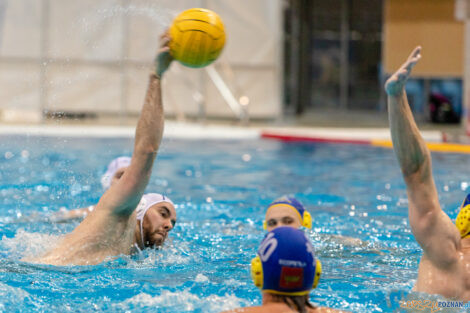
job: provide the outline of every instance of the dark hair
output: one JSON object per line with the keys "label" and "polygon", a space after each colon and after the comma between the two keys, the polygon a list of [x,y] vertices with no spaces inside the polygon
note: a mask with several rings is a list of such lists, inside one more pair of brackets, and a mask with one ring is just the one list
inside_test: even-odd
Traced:
{"label": "dark hair", "polygon": [[307,308],[310,308],[314,309],[315,307],[314,305],[310,303],[309,299],[309,295],[296,296],[280,295],[271,294],[275,302],[283,302],[291,308],[299,312],[300,313],[307,313]]}

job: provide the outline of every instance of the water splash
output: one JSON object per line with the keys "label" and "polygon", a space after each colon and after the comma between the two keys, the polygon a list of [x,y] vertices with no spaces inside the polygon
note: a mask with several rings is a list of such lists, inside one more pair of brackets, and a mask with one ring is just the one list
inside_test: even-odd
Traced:
{"label": "water splash", "polygon": [[36,233],[30,233],[21,228],[19,228],[13,238],[9,238],[5,236],[3,236],[0,242],[0,246],[7,250],[11,258],[21,259],[24,258],[32,258],[41,255],[52,248],[58,243],[62,236]]}
{"label": "water splash", "polygon": [[138,311],[139,309],[154,308],[159,308],[159,312],[218,312],[243,306],[251,305],[249,301],[241,299],[232,294],[223,296],[211,295],[207,297],[202,297],[185,290],[176,292],[163,291],[161,295],[152,296],[145,293],[141,293],[115,306],[118,308],[124,310],[129,310]]}

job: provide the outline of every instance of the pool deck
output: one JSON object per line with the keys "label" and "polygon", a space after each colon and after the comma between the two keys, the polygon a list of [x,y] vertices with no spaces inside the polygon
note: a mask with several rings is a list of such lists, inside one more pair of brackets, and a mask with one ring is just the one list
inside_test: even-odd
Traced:
{"label": "pool deck", "polygon": [[[320,127],[276,126],[260,125],[250,126],[232,125],[216,123],[199,123],[166,121],[164,136],[171,138],[200,139],[255,139],[260,137],[294,141],[314,141],[337,142],[364,143],[373,140],[390,140],[390,132],[388,128],[359,128],[337,127]],[[45,124],[41,125],[0,125],[0,135],[23,135],[34,136],[89,137],[133,137],[135,132],[135,126],[96,125],[66,124],[56,125]],[[422,130],[422,135],[427,141],[442,142],[442,130]]]}
{"label": "pool deck", "polygon": [[[371,113],[363,112],[326,112],[305,113],[301,118],[287,118],[281,121],[251,121],[249,125],[242,125],[234,121],[212,120],[206,120],[202,122],[182,122],[166,119],[164,138],[205,139],[252,139],[263,138],[286,141],[297,141],[352,144],[368,145],[392,148],[386,113],[380,112]],[[47,120],[43,123],[23,124],[0,124],[0,135],[14,135],[73,137],[133,137],[135,132],[136,116],[119,121],[115,119],[83,120]],[[463,134],[463,127],[459,125],[451,125],[433,124],[417,120],[423,137],[428,143],[429,148],[433,151],[459,153],[470,153],[470,139]]]}

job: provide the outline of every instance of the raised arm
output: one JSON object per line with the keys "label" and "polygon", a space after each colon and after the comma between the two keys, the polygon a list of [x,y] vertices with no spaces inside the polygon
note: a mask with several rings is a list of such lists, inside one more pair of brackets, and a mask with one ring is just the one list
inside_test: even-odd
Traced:
{"label": "raised arm", "polygon": [[393,147],[398,160],[406,183],[409,202],[409,218],[411,228],[416,239],[429,258],[436,266],[444,268],[454,263],[457,258],[457,252],[460,247],[460,237],[457,229],[450,219],[442,210],[439,205],[438,196],[432,174],[431,157],[425,142],[419,132],[408,103],[405,88],[406,82],[410,75],[412,69],[421,57],[421,47],[416,47],[407,60],[386,82],[385,89],[388,96],[388,111]]}
{"label": "raised arm", "polygon": [[165,34],[162,38],[162,44],[155,60],[155,72],[150,75],[148,87],[145,99],[138,122],[136,129],[135,138],[134,149],[130,166],[126,170],[120,180],[111,186],[107,192],[103,195],[98,204],[96,210],[112,210],[116,215],[129,216],[133,212],[140,200],[151,176],[152,166],[160,144],[164,127],[164,119],[161,92],[161,80],[162,76],[171,63],[172,59],[170,55],[168,45],[169,39]]}

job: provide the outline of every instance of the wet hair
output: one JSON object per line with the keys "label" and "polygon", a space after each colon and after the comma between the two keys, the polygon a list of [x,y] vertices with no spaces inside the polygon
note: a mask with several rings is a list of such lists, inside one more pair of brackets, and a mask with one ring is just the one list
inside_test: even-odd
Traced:
{"label": "wet hair", "polygon": [[270,294],[273,298],[274,302],[283,302],[287,305],[292,309],[295,310],[300,313],[307,313],[307,308],[310,308],[315,309],[314,305],[310,303],[309,299],[309,295],[296,296],[280,295]]}

